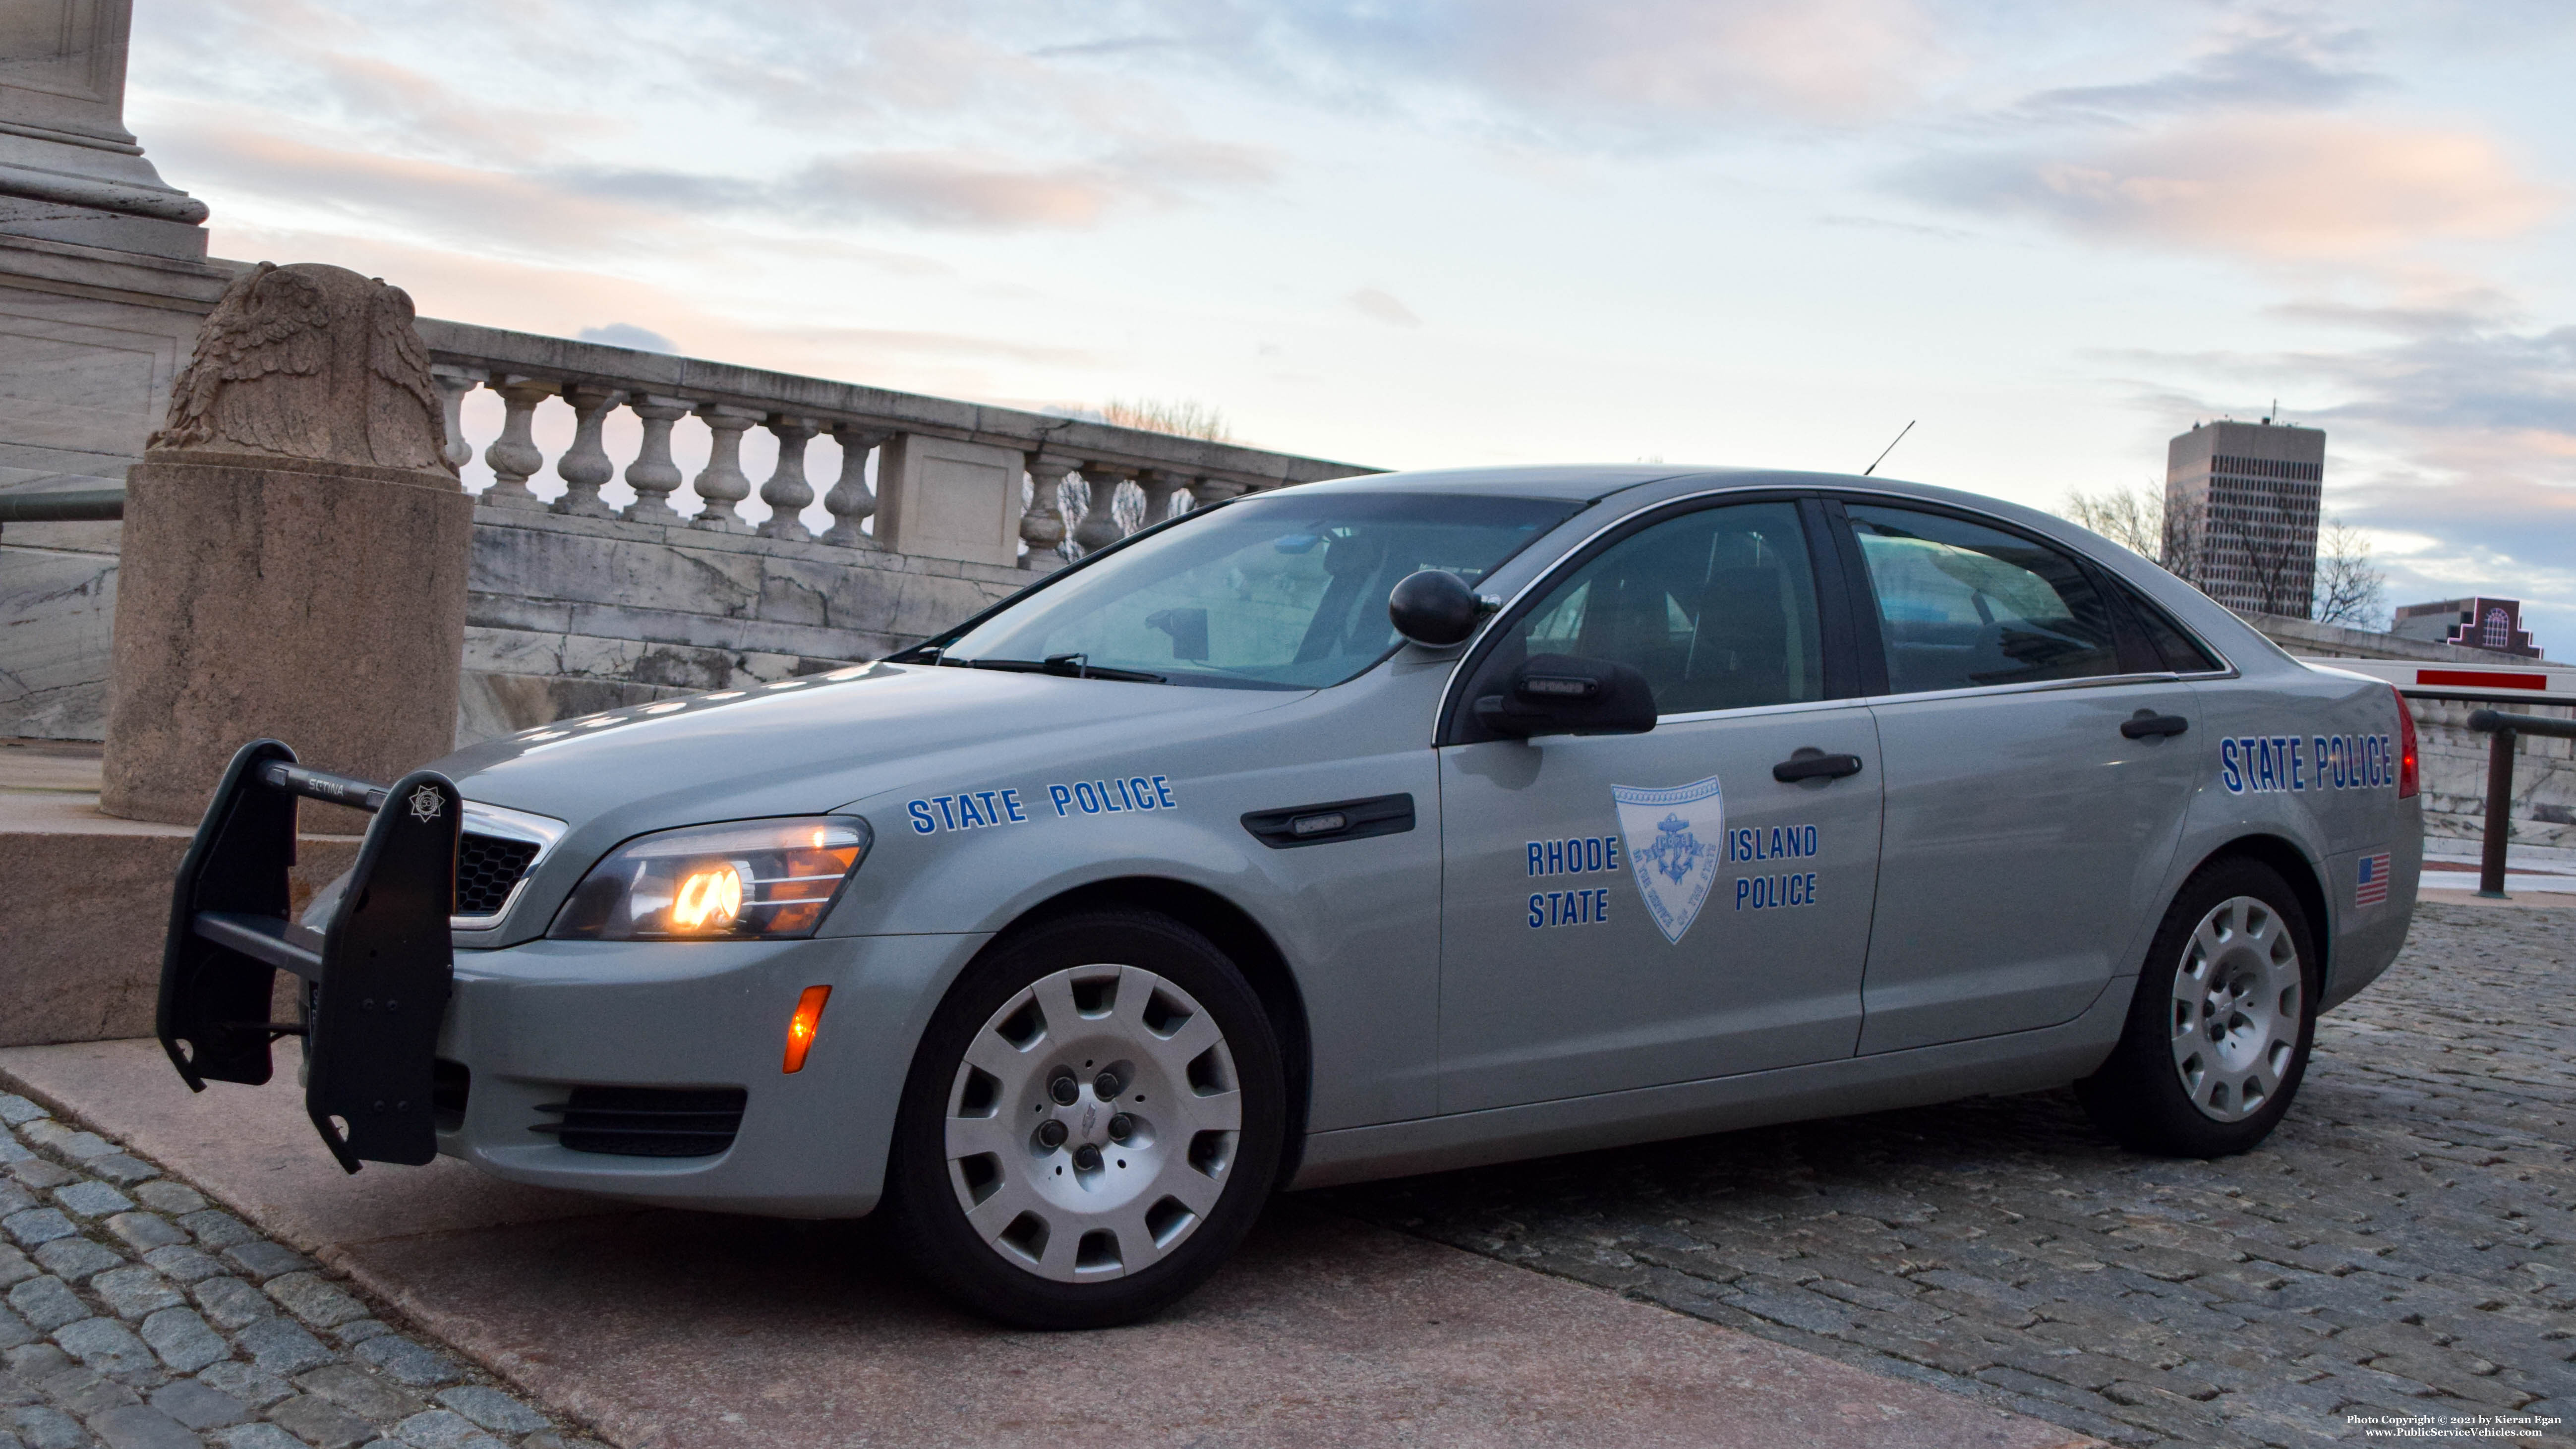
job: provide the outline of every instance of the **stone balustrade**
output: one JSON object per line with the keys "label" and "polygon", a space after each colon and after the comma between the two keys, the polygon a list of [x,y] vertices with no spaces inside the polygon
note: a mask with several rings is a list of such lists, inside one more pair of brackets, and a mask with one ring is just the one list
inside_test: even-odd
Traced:
{"label": "stone balustrade", "polygon": [[[664,525],[1044,571],[1193,506],[1255,490],[1374,471],[1346,464],[1041,414],[544,336],[422,318],[449,424],[449,459],[462,466],[476,456],[463,419],[467,395],[488,388],[503,404],[502,427],[480,449],[495,478],[479,500],[486,507]],[[573,441],[551,464],[563,492],[546,501],[529,484],[548,467],[533,426],[540,409],[558,405],[573,413]],[[621,473],[635,500],[620,510],[602,498],[602,488],[621,474],[603,442],[605,422],[622,408],[640,423],[640,445]],[[770,515],[755,529],[738,510],[756,489],[741,462],[744,437],[757,427],[777,440],[776,463],[756,491]],[[837,476],[820,495],[832,524],[817,535],[802,517],[818,493],[806,470],[807,446],[819,436],[834,440],[840,455]],[[708,462],[687,484],[696,507],[673,507],[684,476],[672,459],[672,430],[686,422],[706,429]]]}

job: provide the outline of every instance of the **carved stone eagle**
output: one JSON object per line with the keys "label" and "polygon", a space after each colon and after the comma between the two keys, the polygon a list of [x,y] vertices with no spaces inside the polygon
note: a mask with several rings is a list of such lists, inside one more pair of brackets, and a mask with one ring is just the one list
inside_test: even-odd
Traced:
{"label": "carved stone eagle", "polygon": [[442,407],[429,375],[429,355],[415,328],[413,303],[403,290],[332,265],[261,263],[230,284],[200,329],[191,360],[176,382],[166,424],[150,439],[149,448],[262,455],[455,474],[441,455],[446,442]]}

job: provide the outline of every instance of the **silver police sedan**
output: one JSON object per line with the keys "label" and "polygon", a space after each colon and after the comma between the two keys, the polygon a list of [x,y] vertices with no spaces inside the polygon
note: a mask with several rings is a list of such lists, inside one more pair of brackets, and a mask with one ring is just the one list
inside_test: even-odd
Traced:
{"label": "silver police sedan", "polygon": [[[1849,476],[1635,467],[1430,471],[1311,484],[1195,511],[1076,563],[940,637],[881,663],[567,721],[476,747],[388,786],[306,771],[274,740],[245,747],[198,836],[174,901],[160,1031],[188,1080],[266,1081],[272,1036],[305,1033],[308,1111],[344,1164],[456,1156],[503,1178],[674,1205],[821,1218],[888,1210],[925,1270],[972,1307],[1024,1326],[1102,1326],[1154,1312],[1213,1271],[1278,1187],[1323,1185],[2071,1082],[2103,1129],[2144,1152],[2204,1156],[2250,1149],[2283,1117],[2302,1079],[2315,1019],[2380,974],[2405,937],[2421,859],[2414,730],[2388,685],[2300,665],[2212,600],[2057,518],[1955,491]],[[282,876],[299,794],[377,810],[357,870],[289,921]],[[272,970],[304,979],[299,1023],[265,1021]]]}

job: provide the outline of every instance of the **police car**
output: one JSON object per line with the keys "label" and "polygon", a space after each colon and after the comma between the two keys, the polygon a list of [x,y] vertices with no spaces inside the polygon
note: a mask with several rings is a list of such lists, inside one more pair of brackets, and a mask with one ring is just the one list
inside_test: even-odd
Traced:
{"label": "police car", "polygon": [[[2421,859],[2415,732],[2391,686],[2296,663],[2223,608],[2144,561],[2056,518],[1961,492],[1839,475],[1630,467],[1409,472],[1278,489],[1192,512],[1083,559],[947,633],[880,663],[610,712],[487,742],[387,786],[306,771],[274,740],[244,747],[197,836],[174,899],[159,1031],[188,1080],[266,1081],[275,1036],[305,1034],[306,1108],[344,1164],[455,1156],[501,1178],[670,1205],[827,1219],[886,1210],[925,1271],[975,1309],[1024,1326],[1106,1325],[1155,1311],[1208,1276],[1273,1192],[2072,1082],[2103,1129],[2143,1152],[2204,1156],[2251,1149],[2282,1119],[2302,1080],[2315,1019],[2380,974],[2405,938]],[[356,869],[289,920],[285,875],[299,795],[376,810]],[[267,1020],[273,970],[303,979],[299,1019]]]}

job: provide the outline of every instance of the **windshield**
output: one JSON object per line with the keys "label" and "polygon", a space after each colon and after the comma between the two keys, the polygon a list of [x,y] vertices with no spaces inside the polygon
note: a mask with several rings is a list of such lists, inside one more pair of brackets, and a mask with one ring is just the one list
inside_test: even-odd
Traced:
{"label": "windshield", "polygon": [[1174,684],[1271,689],[1317,689],[1353,678],[1389,654],[1398,642],[1386,610],[1394,583],[1418,569],[1448,569],[1473,585],[1581,505],[1568,501],[1427,494],[1302,493],[1289,489],[1216,508],[1142,539],[995,615],[946,646],[944,662],[1032,664],[1079,654],[1081,669],[1149,674]]}

